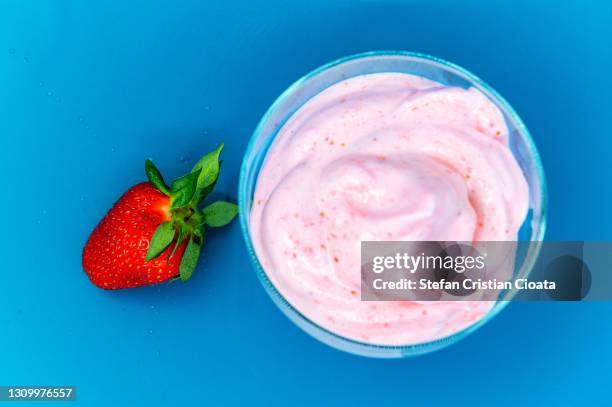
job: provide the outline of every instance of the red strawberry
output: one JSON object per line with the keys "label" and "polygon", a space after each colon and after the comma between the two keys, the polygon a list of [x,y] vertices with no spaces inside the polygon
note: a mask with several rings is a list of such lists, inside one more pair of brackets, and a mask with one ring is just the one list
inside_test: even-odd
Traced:
{"label": "red strawberry", "polygon": [[179,274],[179,264],[187,241],[181,243],[172,257],[168,256],[173,249],[169,246],[160,256],[150,261],[145,260],[150,241],[156,230],[162,222],[170,220],[170,198],[155,188],[152,183],[146,182],[132,187],[119,199],[93,231],[83,251],[83,267],[94,284],[99,287],[109,289],[133,287],[155,283],[173,278]]}
{"label": "red strawberry", "polygon": [[184,282],[190,278],[196,266],[205,235],[204,226],[218,227],[229,223],[237,213],[237,205],[220,200],[200,209],[200,204],[212,190],[218,177],[220,164],[218,157],[224,145],[220,145],[216,150],[204,156],[194,167],[190,173],[177,179],[168,187],[157,169],[149,159],[144,163],[149,182],[139,183],[128,190],[113,206],[91,234],[83,251],[83,267],[93,283],[100,288],[112,290],[154,284],[180,277]]}

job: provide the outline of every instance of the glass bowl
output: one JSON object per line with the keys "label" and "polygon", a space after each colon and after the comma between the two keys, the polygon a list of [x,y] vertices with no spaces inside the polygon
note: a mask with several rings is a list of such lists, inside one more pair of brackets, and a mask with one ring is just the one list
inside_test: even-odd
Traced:
{"label": "glass bowl", "polygon": [[309,319],[292,306],[275,287],[260,264],[254,249],[249,228],[249,218],[258,175],[269,148],[279,131],[290,117],[311,98],[330,86],[347,78],[366,74],[388,72],[408,73],[421,76],[446,85],[468,88],[475,87],[487,96],[502,112],[509,131],[510,147],[523,172],[529,187],[530,211],[519,232],[518,240],[531,242],[522,261],[515,266],[515,275],[520,274],[527,276],[535,263],[545,231],[547,194],[544,173],[538,153],[529,132],[517,114],[497,92],[474,75],[459,66],[431,56],[403,51],[381,51],[355,55],[336,60],[309,73],[297,81],[281,94],[267,111],[257,126],[248,145],[241,168],[238,194],[240,223],[251,261],[262,284],[269,295],[282,312],[298,326],[318,340],[341,350],[364,356],[390,358],[412,356],[440,349],[460,340],[484,324],[504,308],[515,292],[505,293],[504,297],[496,302],[488,314],[472,325],[449,336],[424,343],[396,346],[379,345],[358,341],[341,336],[322,327]]}

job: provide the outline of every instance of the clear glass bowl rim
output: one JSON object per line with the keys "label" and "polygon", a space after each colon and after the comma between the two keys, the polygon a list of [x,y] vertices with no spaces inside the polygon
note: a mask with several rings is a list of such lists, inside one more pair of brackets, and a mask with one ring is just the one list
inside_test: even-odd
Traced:
{"label": "clear glass bowl rim", "polygon": [[[310,79],[335,66],[359,59],[382,57],[397,57],[438,64],[454,74],[458,74],[487,91],[494,100],[513,121],[526,143],[530,158],[534,160],[539,187],[541,209],[533,240],[535,243],[534,254],[528,258],[522,268],[527,276],[535,264],[546,229],[548,195],[545,175],[540,156],[530,133],[519,116],[511,106],[500,94],[474,74],[455,64],[431,55],[407,51],[386,50],[360,53],[340,58],[317,68],[303,76],[286,89],[273,103],[260,120],[252,135],[244,155],[240,171],[238,194],[239,216],[241,230],[253,265],[260,281],[270,296],[274,295],[287,308],[283,311],[290,313],[316,330],[347,344],[351,344],[361,349],[370,349],[376,352],[389,352],[402,357],[421,354],[442,348],[459,340],[473,332],[491,319],[507,306],[510,301],[498,301],[486,315],[475,323],[451,335],[431,341],[406,345],[381,345],[358,341],[335,333],[321,326],[304,315],[290,304],[271,282],[257,258],[250,235],[248,218],[251,208],[247,207],[248,181],[249,170],[247,160],[255,145],[264,125],[278,108],[299,88]],[[363,352],[356,351],[352,353],[364,355]]]}

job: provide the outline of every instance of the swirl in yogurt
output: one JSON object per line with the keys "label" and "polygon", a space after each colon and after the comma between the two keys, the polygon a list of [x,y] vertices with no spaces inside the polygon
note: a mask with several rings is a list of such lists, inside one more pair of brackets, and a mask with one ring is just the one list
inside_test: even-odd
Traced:
{"label": "swirl in yogurt", "polygon": [[480,90],[445,86],[418,76],[396,73],[380,73],[354,77],[335,84],[317,95],[300,108],[281,129],[267,155],[258,179],[250,219],[250,230],[257,255],[267,275],[278,290],[299,312],[330,331],[355,340],[382,345],[406,345],[424,342],[447,336],[475,323],[490,310],[492,302],[364,302],[360,301],[360,242],[365,240],[450,241],[492,241],[515,240],[527,213],[529,197],[527,183],[508,145],[508,131],[500,110]]}

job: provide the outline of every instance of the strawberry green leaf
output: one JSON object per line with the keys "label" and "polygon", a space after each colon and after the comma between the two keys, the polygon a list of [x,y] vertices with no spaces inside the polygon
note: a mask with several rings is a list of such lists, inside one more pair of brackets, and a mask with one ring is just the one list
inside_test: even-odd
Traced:
{"label": "strawberry green leaf", "polygon": [[[213,183],[206,187],[202,189],[199,193],[198,200],[197,199],[198,204],[199,204],[204,201],[204,200],[208,194],[209,195],[217,184],[218,178],[213,182]],[[223,160],[219,160],[219,172],[223,163]]]}
{"label": "strawberry green leaf", "polygon": [[203,208],[204,217],[206,225],[213,227],[218,227],[223,226],[231,222],[238,212],[238,206],[232,203],[223,201],[217,201]]}
{"label": "strawberry green leaf", "polygon": [[198,240],[197,242],[195,237],[192,237],[187,244],[185,251],[181,260],[179,271],[180,277],[183,282],[187,281],[191,276],[195,270],[200,253],[202,242]]}
{"label": "strawberry green leaf", "polygon": [[187,236],[187,228],[185,224],[179,224],[178,229],[178,233],[177,237],[176,242],[168,258],[172,258],[178,248]]}
{"label": "strawberry green leaf", "polygon": [[171,186],[171,208],[174,209],[183,207],[189,204],[192,200],[196,191],[196,187],[199,175],[200,175],[199,171],[196,171],[176,179]]}
{"label": "strawberry green leaf", "polygon": [[168,221],[160,224],[156,230],[151,240],[146,256],[147,261],[151,260],[159,256],[170,244],[174,238],[175,234],[174,222]]}
{"label": "strawberry green leaf", "polygon": [[199,176],[197,181],[196,194],[199,198],[201,191],[213,184],[217,179],[219,175],[220,164],[219,163],[219,156],[225,144],[221,143],[215,150],[205,155],[197,162],[192,170],[192,173],[199,171]]}
{"label": "strawberry green leaf", "polygon": [[170,196],[170,191],[163,178],[159,171],[150,159],[145,160],[145,172],[148,179],[158,190],[166,195]]}

